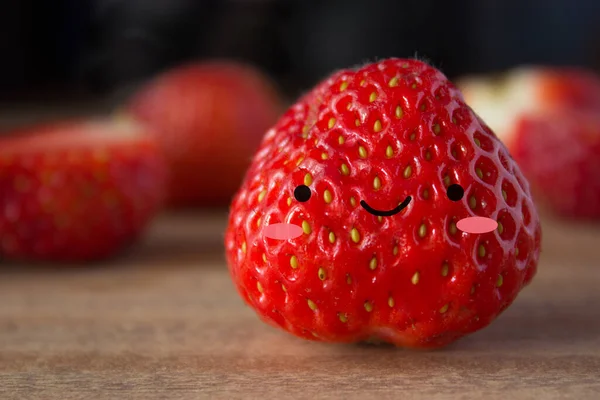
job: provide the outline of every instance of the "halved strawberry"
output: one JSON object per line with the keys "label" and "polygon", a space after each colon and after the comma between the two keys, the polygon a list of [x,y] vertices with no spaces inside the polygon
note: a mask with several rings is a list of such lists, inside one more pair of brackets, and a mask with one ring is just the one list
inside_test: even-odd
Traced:
{"label": "halved strawberry", "polygon": [[334,342],[356,342],[374,338],[407,347],[441,347],[488,325],[515,300],[518,293],[535,276],[540,250],[541,226],[526,180],[502,143],[465,103],[460,92],[440,71],[416,59],[388,59],[352,70],[337,71],[294,104],[268,132],[233,202],[225,239],[226,253],[232,278],[241,296],[265,322],[307,339]]}
{"label": "halved strawberry", "polygon": [[600,112],[600,78],[594,73],[581,68],[567,68],[532,66],[523,66],[495,75],[486,75],[465,77],[456,83],[464,95],[465,100],[506,144],[511,149],[510,143],[517,120],[525,115],[542,114],[551,114],[558,111],[573,110],[588,110],[596,112]]}
{"label": "halved strawberry", "polygon": [[137,239],[147,224],[160,208],[164,195],[166,168],[158,146],[145,130],[130,121],[82,121],[78,120],[52,123],[19,129],[0,139],[0,255],[6,259],[74,262],[100,260],[112,256]]}
{"label": "halved strawberry", "polygon": [[571,68],[526,68],[522,67],[505,73],[500,80],[484,77],[463,79],[461,83],[467,102],[489,123],[512,154],[535,189],[537,196],[547,209],[557,215],[568,218],[600,218],[600,175],[598,139],[600,132],[600,77],[586,70]]}

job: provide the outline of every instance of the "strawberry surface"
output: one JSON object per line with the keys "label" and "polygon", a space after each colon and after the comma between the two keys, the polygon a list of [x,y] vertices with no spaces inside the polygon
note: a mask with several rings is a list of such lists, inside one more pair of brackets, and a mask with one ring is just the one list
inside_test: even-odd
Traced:
{"label": "strawberry surface", "polygon": [[414,59],[389,59],[354,69],[335,72],[291,107],[265,137],[231,205],[229,224],[225,235],[226,254],[233,281],[245,302],[266,322],[306,339],[334,342],[357,342],[376,338],[400,346],[427,348],[441,347],[488,325],[510,304],[535,275],[540,249],[541,228],[528,184],[508,152],[492,132],[464,102],[461,94],[438,69]]}
{"label": "strawberry surface", "polygon": [[59,262],[81,262],[101,260],[112,256],[136,240],[159,209],[163,201],[166,177],[166,167],[158,147],[147,133],[134,124],[123,121],[65,121],[23,128],[0,140],[0,256],[5,259]]}

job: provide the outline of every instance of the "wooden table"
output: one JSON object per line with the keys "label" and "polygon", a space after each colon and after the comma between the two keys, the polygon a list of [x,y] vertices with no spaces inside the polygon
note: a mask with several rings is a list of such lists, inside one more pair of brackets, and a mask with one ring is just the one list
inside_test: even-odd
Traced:
{"label": "wooden table", "polygon": [[384,347],[319,344],[298,339],[263,324],[240,300],[230,281],[223,256],[222,239],[226,211],[212,214],[160,216],[142,244],[120,261],[87,269],[51,270],[12,265],[0,267],[0,399],[151,399],[234,398],[299,399],[329,398],[350,399],[600,399],[600,228],[573,226],[544,221],[544,250],[538,276],[516,301],[493,325],[441,351],[419,352]]}

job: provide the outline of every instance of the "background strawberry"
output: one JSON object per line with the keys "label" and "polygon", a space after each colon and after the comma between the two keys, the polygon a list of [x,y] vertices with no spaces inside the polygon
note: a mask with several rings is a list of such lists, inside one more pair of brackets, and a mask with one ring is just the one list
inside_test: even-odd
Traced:
{"label": "background strawberry", "polygon": [[561,216],[571,218],[600,218],[600,176],[600,168],[597,161],[600,151],[597,144],[600,138],[600,78],[591,72],[572,68],[526,68],[522,67],[505,73],[500,79],[487,77],[467,78],[460,83],[468,103],[488,122],[511,152],[547,209]]}
{"label": "background strawberry", "polygon": [[148,133],[130,121],[72,121],[40,125],[18,130],[0,140],[0,255],[6,259],[77,262],[99,260],[112,256],[135,241],[160,207],[164,194],[166,168],[159,149]]}
{"label": "background strawberry", "polygon": [[[224,244],[231,274],[241,297],[268,323],[307,339],[337,342],[354,342],[374,338],[409,347],[439,347],[486,326],[512,303],[523,286],[529,283],[536,271],[540,248],[541,227],[527,183],[505,147],[465,104],[460,93],[441,72],[417,60],[390,59],[356,69],[336,72],[291,107],[267,134],[233,202]],[[496,230],[481,234],[466,233],[456,227],[462,219],[478,216],[492,219],[498,223]],[[410,195],[409,204],[393,216],[375,216],[365,208],[387,211],[405,204]],[[285,241],[271,238],[278,235],[294,237]]]}
{"label": "background strawberry", "polygon": [[600,108],[600,79],[592,72],[578,68],[558,68],[529,66],[516,68],[496,75],[469,76],[458,81],[457,85],[463,93],[466,101],[486,122],[497,135],[502,139],[514,129],[517,119],[526,114],[549,114],[558,110],[579,110],[584,109],[599,112]]}
{"label": "background strawberry", "polygon": [[532,187],[539,197],[540,202],[561,215],[583,219],[600,218],[600,113],[593,113],[582,111],[564,111],[545,115],[524,115],[517,122],[514,133],[518,140],[513,142],[513,154],[520,162],[521,167],[532,179]]}
{"label": "background strawberry", "polygon": [[165,153],[170,169],[168,204],[174,207],[186,207],[228,204],[241,181],[244,173],[266,130],[275,122],[281,111],[278,95],[267,78],[258,71],[248,66],[231,62],[214,61],[186,65],[170,71],[155,79],[134,96],[128,108],[130,113],[152,127]]}

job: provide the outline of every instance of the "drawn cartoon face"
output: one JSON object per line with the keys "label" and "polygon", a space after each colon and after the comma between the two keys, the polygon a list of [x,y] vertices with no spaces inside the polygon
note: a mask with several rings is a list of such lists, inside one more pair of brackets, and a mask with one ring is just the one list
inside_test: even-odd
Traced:
{"label": "drawn cartoon face", "polygon": [[[458,221],[456,225],[458,229],[467,233],[478,234],[494,231],[498,227],[498,223],[494,220],[490,218],[476,216],[464,218]],[[264,232],[265,236],[273,239],[286,240],[295,238],[301,235],[303,231],[301,227],[297,225],[284,223],[276,223],[266,227]],[[365,211],[376,216],[385,217],[394,217],[407,207],[413,199],[411,196],[407,196],[399,205],[390,210],[379,210],[372,207],[363,199],[360,200],[360,204]],[[451,184],[446,191],[447,200],[455,202],[460,201],[464,195],[464,190],[462,186],[458,184]],[[293,194],[295,199],[300,202],[305,202],[310,201],[312,194],[311,188],[306,185],[299,185],[294,190]]]}
{"label": "drawn cartoon face", "polygon": [[225,241],[231,274],[243,299],[267,322],[306,339],[350,343],[373,337],[403,346],[438,347],[485,326],[513,301],[519,289],[533,278],[539,256],[541,228],[527,183],[505,146],[463,100],[458,90],[437,70],[419,61],[393,59],[335,73],[294,104],[267,134],[232,205]]}

